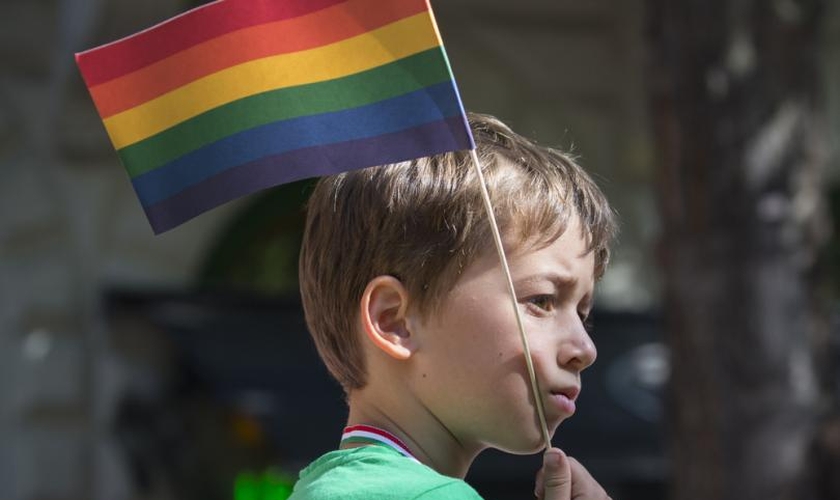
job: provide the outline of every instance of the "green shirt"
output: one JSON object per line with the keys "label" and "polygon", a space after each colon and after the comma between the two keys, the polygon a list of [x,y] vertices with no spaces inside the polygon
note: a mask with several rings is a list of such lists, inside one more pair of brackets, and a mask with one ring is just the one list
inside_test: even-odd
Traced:
{"label": "green shirt", "polygon": [[299,479],[289,500],[409,500],[413,499],[432,500],[482,500],[477,492],[462,480],[440,474],[429,467],[404,456],[391,448],[375,445],[329,452],[317,459],[301,471]]}

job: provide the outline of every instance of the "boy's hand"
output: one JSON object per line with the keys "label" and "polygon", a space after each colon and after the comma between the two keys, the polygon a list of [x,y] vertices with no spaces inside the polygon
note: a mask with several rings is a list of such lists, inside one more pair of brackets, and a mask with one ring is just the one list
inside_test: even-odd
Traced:
{"label": "boy's hand", "polygon": [[543,500],[611,500],[604,490],[578,461],[566,456],[559,448],[550,448],[544,454],[543,468],[538,472],[537,477],[535,493],[538,499]]}

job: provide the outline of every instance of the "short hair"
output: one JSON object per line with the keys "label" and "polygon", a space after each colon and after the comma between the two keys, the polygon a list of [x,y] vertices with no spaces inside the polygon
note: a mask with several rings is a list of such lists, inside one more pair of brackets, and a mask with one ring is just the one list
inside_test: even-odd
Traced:
{"label": "short hair", "polygon": [[[347,393],[365,386],[367,376],[360,332],[356,331],[361,297],[369,281],[380,275],[393,275],[403,283],[411,297],[410,307],[424,316],[435,309],[456,282],[462,270],[492,246],[492,234],[481,196],[481,189],[468,150],[342,173],[319,180],[307,204],[307,218],[300,258],[300,288],[307,324],[324,364]],[[571,216],[578,216],[588,251],[595,252],[595,276],[600,278],[608,262],[610,244],[616,231],[615,217],[603,193],[581,167],[568,155],[554,149],[542,147],[521,136],[492,116],[470,113],[469,121],[496,217],[508,251],[516,251],[526,245],[548,245],[563,234]]]}

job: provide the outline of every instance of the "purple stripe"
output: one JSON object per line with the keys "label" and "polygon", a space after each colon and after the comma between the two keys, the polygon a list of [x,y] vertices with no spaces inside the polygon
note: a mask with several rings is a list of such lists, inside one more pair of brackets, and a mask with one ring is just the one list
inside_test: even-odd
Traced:
{"label": "purple stripe", "polygon": [[306,148],[256,160],[222,172],[145,209],[155,235],[164,232],[206,211],[236,198],[273,186],[306,178],[333,174],[371,166],[397,162],[456,150],[471,149],[472,140],[464,126],[463,116],[457,115],[450,118],[422,125],[402,131],[369,138],[338,143],[317,147]]}

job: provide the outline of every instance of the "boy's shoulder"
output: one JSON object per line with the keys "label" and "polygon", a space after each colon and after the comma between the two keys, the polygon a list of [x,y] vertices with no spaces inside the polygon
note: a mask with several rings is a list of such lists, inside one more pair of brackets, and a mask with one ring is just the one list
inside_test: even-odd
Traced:
{"label": "boy's shoulder", "polygon": [[392,449],[380,446],[366,446],[358,448],[330,452],[317,459],[302,471],[290,500],[331,500],[335,499],[396,500],[418,499],[423,500],[482,500],[477,492],[462,480],[445,476],[420,463],[405,457]]}

